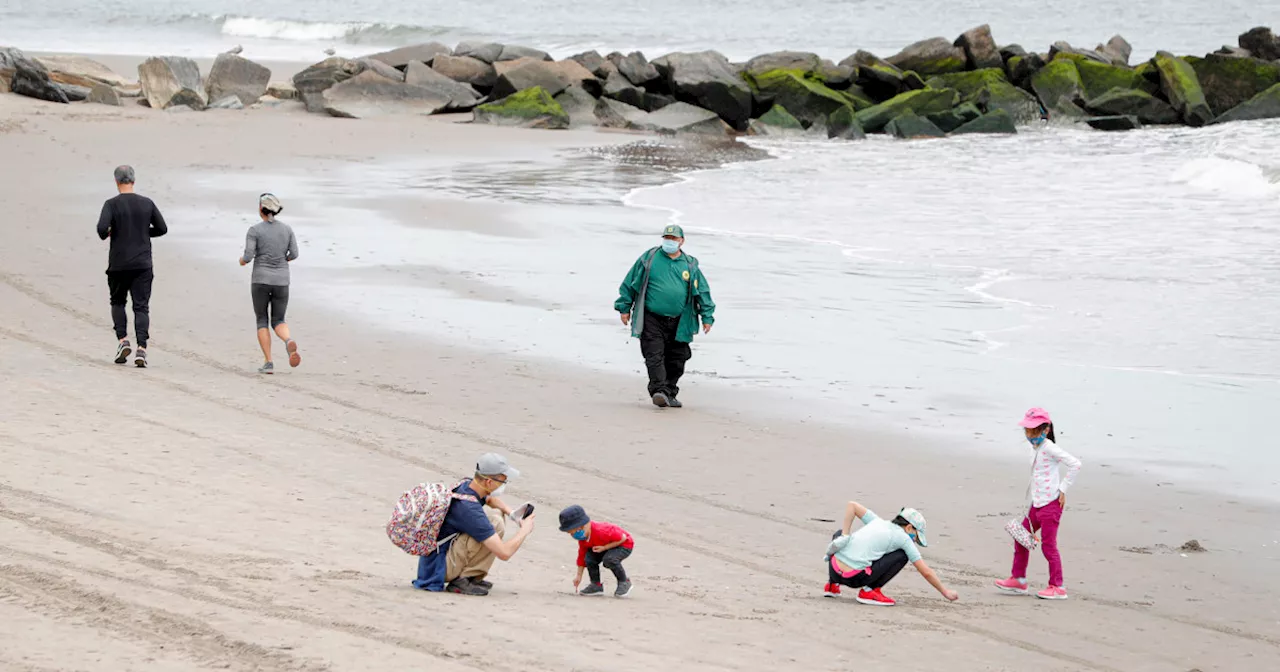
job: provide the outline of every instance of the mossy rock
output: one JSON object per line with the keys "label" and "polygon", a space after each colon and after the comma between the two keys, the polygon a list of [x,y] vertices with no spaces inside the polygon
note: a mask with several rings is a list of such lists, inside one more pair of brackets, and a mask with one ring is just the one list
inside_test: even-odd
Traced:
{"label": "mossy rock", "polygon": [[1083,84],[1085,99],[1093,99],[1115,88],[1138,90],[1153,94],[1158,93],[1158,87],[1133,69],[1106,64],[1085,58],[1076,62],[1076,66]]}
{"label": "mossy rock", "polygon": [[1089,100],[1086,106],[1090,111],[1105,116],[1132,116],[1137,118],[1144,124],[1175,124],[1180,122],[1181,118],[1171,105],[1145,91],[1130,89],[1113,89],[1097,97]]}
{"label": "mossy rock", "polygon": [[903,77],[903,87],[904,91],[920,90],[927,87],[922,76],[914,71],[905,71]]}
{"label": "mossy rock", "polygon": [[1035,96],[1007,82],[993,82],[979,92],[975,99],[987,113],[998,111],[1005,111],[1016,124],[1029,124],[1041,120],[1041,105]]}
{"label": "mossy rock", "polygon": [[1115,116],[1095,117],[1086,119],[1085,123],[1096,130],[1109,131],[1122,131],[1137,130],[1143,128],[1142,123],[1136,117],[1124,115],[1119,115]]}
{"label": "mossy rock", "polygon": [[983,115],[977,105],[971,102],[965,102],[950,110],[925,115],[926,118],[945,132],[949,133],[959,127]]}
{"label": "mossy rock", "polygon": [[936,138],[945,137],[946,133],[926,118],[919,116],[910,109],[890,121],[885,127],[886,133],[900,139],[927,138]]}
{"label": "mossy rock", "polygon": [[1220,115],[1236,107],[1280,82],[1280,63],[1274,63],[1253,58],[1243,58],[1211,53],[1204,58],[1185,58],[1195,71],[1209,106],[1215,114]]}
{"label": "mossy rock", "polygon": [[998,68],[987,68],[978,70],[933,76],[926,81],[926,86],[934,88],[952,88],[959,92],[962,100],[973,100],[981,90],[994,83],[1009,83],[1004,71]]}
{"label": "mossy rock", "polygon": [[857,84],[870,96],[876,100],[881,101],[891,98],[906,90],[904,83],[905,75],[901,70],[883,61],[877,61],[858,66]]}
{"label": "mossy rock", "polygon": [[1004,110],[995,110],[963,125],[953,131],[953,135],[972,134],[1017,134],[1016,125],[1012,116]]}
{"label": "mossy rock", "polygon": [[1213,113],[1207,102],[1195,71],[1187,61],[1165,52],[1158,52],[1152,61],[1160,74],[1162,91],[1186,124],[1196,127],[1210,123],[1213,119]]}
{"label": "mossy rock", "polygon": [[834,138],[852,140],[865,138],[865,131],[857,120],[855,110],[850,106],[845,106],[832,113],[826,120],[827,138]]}
{"label": "mossy rock", "polygon": [[811,124],[818,119],[827,117],[830,113],[841,107],[851,105],[859,110],[874,105],[872,100],[855,87],[845,91],[836,91],[801,70],[773,70],[753,76],[749,74],[745,76],[757,100],[783,106],[793,115],[804,123]]}
{"label": "mossy rock", "polygon": [[1028,54],[1024,56],[1014,55],[1005,64],[1005,69],[1011,82],[1018,86],[1026,88],[1034,75],[1045,66],[1044,60],[1037,54]]}
{"label": "mossy rock", "polygon": [[1262,119],[1280,118],[1280,84],[1276,84],[1216,118],[1212,123],[1221,123],[1233,121],[1242,121]]}
{"label": "mossy rock", "polygon": [[1032,77],[1031,82],[1032,88],[1044,107],[1053,115],[1080,116],[1081,111],[1078,105],[1083,101],[1084,86],[1076,62],[1071,59],[1057,59],[1047,64]]}
{"label": "mossy rock", "polygon": [[804,130],[804,125],[781,105],[773,105],[767,113],[761,116],[758,120],[761,124],[779,129],[788,130]]}
{"label": "mossy rock", "polygon": [[893,119],[908,111],[921,115],[947,111],[959,104],[959,94],[953,89],[937,89],[926,88],[900,94],[889,100],[872,107],[861,110],[857,113],[857,120],[866,132],[880,132]]}
{"label": "mossy rock", "polygon": [[561,105],[540,85],[517,92],[498,101],[481,105],[474,109],[473,120],[478,123],[487,123],[501,125],[514,125],[532,128],[561,129],[569,128],[570,118]]}

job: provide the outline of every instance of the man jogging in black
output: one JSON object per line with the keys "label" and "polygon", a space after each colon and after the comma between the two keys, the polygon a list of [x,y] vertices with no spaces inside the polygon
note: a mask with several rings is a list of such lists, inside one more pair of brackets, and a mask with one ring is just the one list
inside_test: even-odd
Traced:
{"label": "man jogging in black", "polygon": [[114,329],[119,341],[114,361],[118,364],[126,363],[130,354],[134,352],[127,338],[127,316],[125,308],[127,298],[132,298],[137,344],[135,363],[139,368],[147,366],[146,351],[149,335],[149,302],[153,278],[153,268],[151,238],[166,235],[168,228],[159,210],[150,199],[134,193],[135,173],[132,167],[123,164],[115,169],[114,176],[119,194],[104,203],[97,227],[98,236],[104,240],[110,238],[109,264],[107,272]]}

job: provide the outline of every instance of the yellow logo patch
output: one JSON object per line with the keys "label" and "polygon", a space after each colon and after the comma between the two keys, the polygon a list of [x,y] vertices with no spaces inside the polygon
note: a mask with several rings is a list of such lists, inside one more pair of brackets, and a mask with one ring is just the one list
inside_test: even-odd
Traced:
{"label": "yellow logo patch", "polygon": [[690,278],[690,274],[688,270],[684,270],[682,274],[682,278],[687,282]]}
{"label": "yellow logo patch", "polygon": [[698,281],[695,279],[693,282],[693,286],[696,290],[698,287]]}

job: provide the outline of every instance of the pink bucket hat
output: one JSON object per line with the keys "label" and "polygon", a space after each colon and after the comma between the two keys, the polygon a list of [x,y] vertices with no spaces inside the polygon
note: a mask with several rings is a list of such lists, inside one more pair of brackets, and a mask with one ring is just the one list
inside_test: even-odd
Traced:
{"label": "pink bucket hat", "polygon": [[1019,423],[1021,427],[1033,429],[1046,424],[1053,424],[1048,412],[1042,408],[1036,407],[1028,410],[1025,414],[1023,419]]}

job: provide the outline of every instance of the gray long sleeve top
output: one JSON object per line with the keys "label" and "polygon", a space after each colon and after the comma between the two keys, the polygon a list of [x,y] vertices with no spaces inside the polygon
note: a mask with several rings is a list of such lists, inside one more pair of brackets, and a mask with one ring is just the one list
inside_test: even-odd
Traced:
{"label": "gray long sleeve top", "polygon": [[251,227],[246,236],[245,252],[242,259],[245,263],[254,262],[251,283],[281,286],[290,285],[289,262],[298,258],[299,254],[296,238],[290,226],[277,220],[259,222]]}

